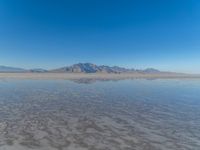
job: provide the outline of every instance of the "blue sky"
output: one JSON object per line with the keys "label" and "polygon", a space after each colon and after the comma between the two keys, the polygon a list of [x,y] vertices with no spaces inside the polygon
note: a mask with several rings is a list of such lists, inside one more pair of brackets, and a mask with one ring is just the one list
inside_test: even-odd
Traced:
{"label": "blue sky", "polygon": [[39,67],[48,68],[54,68],[68,65],[79,62],[90,62],[98,64],[113,65],[117,65],[130,68],[142,68],[153,67],[161,70],[165,70],[194,73],[200,73],[200,0],[104,0],[16,0],[0,0],[0,65],[5,65],[29,68],[35,68]]}

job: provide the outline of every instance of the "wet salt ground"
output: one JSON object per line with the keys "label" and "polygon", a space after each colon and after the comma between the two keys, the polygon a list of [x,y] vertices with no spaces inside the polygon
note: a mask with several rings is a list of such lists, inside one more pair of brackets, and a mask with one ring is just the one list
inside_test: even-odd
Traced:
{"label": "wet salt ground", "polygon": [[31,149],[41,150],[135,150],[199,150],[200,146],[200,80],[147,80],[134,80],[95,82],[83,82],[88,84],[80,84],[82,80],[74,82],[63,80],[52,81],[36,80],[8,80],[0,81],[0,150],[33,150]]}

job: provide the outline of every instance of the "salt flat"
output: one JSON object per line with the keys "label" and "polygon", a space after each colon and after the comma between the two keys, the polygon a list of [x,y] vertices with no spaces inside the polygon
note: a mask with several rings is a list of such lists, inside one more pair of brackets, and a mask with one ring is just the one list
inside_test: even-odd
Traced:
{"label": "salt flat", "polygon": [[[166,79],[148,80],[144,79],[126,80],[118,81],[114,80],[102,82],[78,82],[79,80],[70,81],[66,80],[33,80],[21,79],[13,80],[8,79],[0,81],[0,150],[105,150],[178,150],[182,149],[187,150],[199,150],[200,144],[200,132],[199,128],[200,124],[200,103],[199,99],[200,95],[200,80],[196,79],[188,80],[173,79],[173,80]],[[82,84],[84,83],[93,83],[91,84]]]}
{"label": "salt flat", "polygon": [[148,74],[132,73],[123,73],[119,74],[107,73],[0,73],[0,78],[3,79],[7,78],[8,79],[85,79],[83,78],[90,79],[126,79],[145,78],[183,78],[181,79],[188,78],[200,78],[200,75],[179,74],[174,73],[170,74],[171,73],[152,74]]}

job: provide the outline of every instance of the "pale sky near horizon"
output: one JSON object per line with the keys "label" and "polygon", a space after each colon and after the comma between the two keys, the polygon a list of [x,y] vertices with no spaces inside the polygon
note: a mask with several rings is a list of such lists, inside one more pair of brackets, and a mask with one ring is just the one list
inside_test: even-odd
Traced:
{"label": "pale sky near horizon", "polygon": [[146,0],[84,0],[41,0],[0,0],[0,65],[4,65],[27,68],[56,68],[80,62],[89,62],[97,64],[112,65],[116,65],[129,68],[147,68],[152,67],[160,70],[193,73],[200,73],[200,0],[156,0],[152,1]]}

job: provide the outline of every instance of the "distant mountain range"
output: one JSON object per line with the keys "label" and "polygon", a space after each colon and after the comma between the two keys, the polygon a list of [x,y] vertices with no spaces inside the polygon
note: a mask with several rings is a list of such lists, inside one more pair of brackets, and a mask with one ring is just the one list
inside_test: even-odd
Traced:
{"label": "distant mountain range", "polygon": [[28,70],[25,69],[12,67],[4,66],[0,66],[0,72],[25,72]]}
{"label": "distant mountain range", "polygon": [[99,66],[91,63],[79,63],[77,64],[73,64],[75,65],[60,68],[52,70],[49,71],[52,72],[60,72],[77,73],[134,73],[138,72],[139,73],[160,73],[160,71],[152,68],[147,69],[143,70],[128,69],[126,68],[115,66],[112,67],[108,66],[102,65]]}
{"label": "distant mountain range", "polygon": [[0,72],[29,72],[38,73],[38,72],[42,73],[46,72],[61,73],[137,73],[150,74],[161,73],[165,73],[167,72],[162,72],[158,70],[152,68],[144,69],[146,70],[133,69],[129,69],[121,67],[115,66],[112,67],[103,65],[98,65],[100,66],[90,63],[79,63],[71,66],[68,66],[56,69],[51,70],[39,69],[41,68],[35,69],[31,69],[29,70],[21,68],[10,67],[4,66],[0,66]]}

